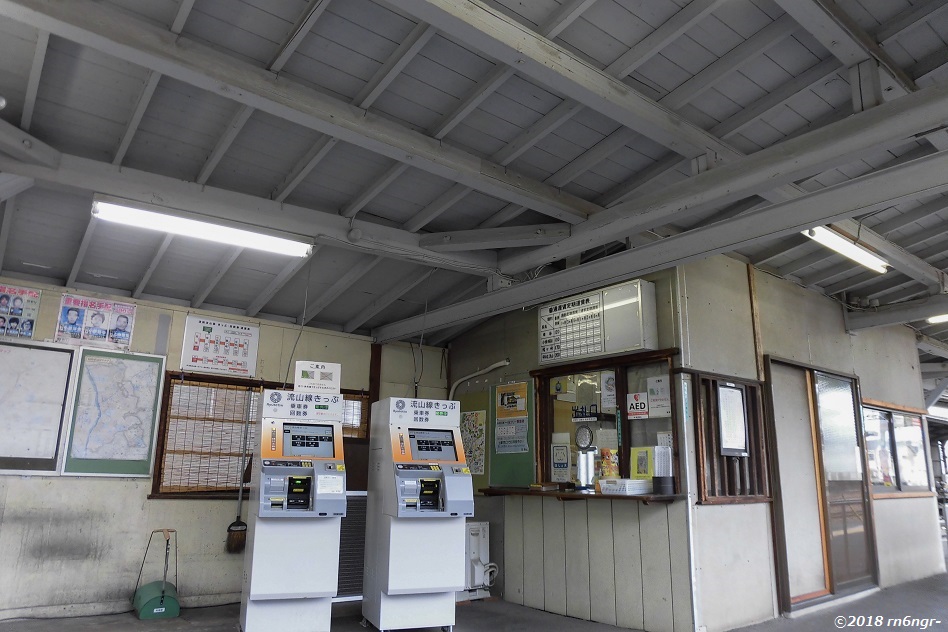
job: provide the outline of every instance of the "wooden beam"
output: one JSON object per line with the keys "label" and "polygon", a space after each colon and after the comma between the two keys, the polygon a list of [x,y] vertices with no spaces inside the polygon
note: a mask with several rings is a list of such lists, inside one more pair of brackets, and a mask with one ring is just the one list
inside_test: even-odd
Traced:
{"label": "wooden beam", "polygon": [[181,1],[171,26],[169,30],[176,35],[182,32],[187,19],[192,11],[195,1],[196,0],[181,0]]}
{"label": "wooden beam", "polygon": [[291,171],[271,194],[271,198],[279,202],[283,202],[295,188],[304,181],[309,174],[337,143],[339,140],[326,135],[315,142],[310,148],[307,153],[294,167]]}
{"label": "wooden beam", "polygon": [[[798,233],[805,228],[876,210],[897,200],[918,194],[918,190],[935,192],[948,189],[943,174],[948,165],[948,153],[934,155],[836,185],[781,204],[776,204],[701,228],[529,281],[451,306],[428,312],[424,319],[417,316],[374,329],[373,336],[380,342],[406,339],[418,334],[424,328],[434,331],[604,286],[744,247],[760,242]],[[948,296],[942,295],[931,300],[948,301]]]}
{"label": "wooden beam", "polygon": [[406,293],[428,279],[436,271],[432,269],[422,274],[415,273],[405,276],[402,280],[376,299],[368,306],[346,322],[343,328],[344,332],[351,333],[402,297]]}
{"label": "wooden beam", "polygon": [[560,223],[556,224],[530,225],[432,233],[420,237],[419,245],[437,252],[444,252],[523,247],[554,244],[570,235],[570,224]]}
{"label": "wooden beam", "polygon": [[24,177],[6,173],[0,173],[0,202],[10,199],[34,186],[35,182],[32,178]]}
{"label": "wooden beam", "polygon": [[247,106],[239,106],[237,110],[203,166],[195,181],[201,184],[205,184],[221,160],[233,143],[254,112],[254,108]]}
{"label": "wooden beam", "polygon": [[937,381],[933,389],[925,394],[925,408],[928,409],[936,405],[945,391],[948,390],[948,377],[946,377]]}
{"label": "wooden beam", "polygon": [[350,290],[358,281],[385,259],[377,256],[370,258],[366,258],[354,265],[344,274],[327,290],[311,304],[307,306],[300,323],[304,325],[310,321],[339,297],[343,293]]}
{"label": "wooden beam", "polygon": [[309,256],[305,257],[296,258],[288,263],[271,281],[267,286],[251,303],[246,309],[246,315],[250,317],[256,316],[262,309],[284,286],[288,282],[309,262],[322,247],[320,244],[315,244],[312,249]]}
{"label": "wooden beam", "polygon": [[3,203],[4,207],[2,223],[0,223],[0,275],[4,270],[4,265],[5,255],[10,235],[12,231],[13,220],[17,209],[17,200],[16,196],[12,196]]}
{"label": "wooden beam", "polygon": [[132,298],[140,298],[148,284],[150,279],[160,263],[164,255],[174,238],[173,234],[167,234],[163,239],[159,247],[154,254],[149,264],[135,288],[131,294]]}
{"label": "wooden beam", "polygon": [[459,4],[451,0],[391,0],[393,5],[422,19],[459,40],[480,50],[571,98],[637,131],[643,135],[689,158],[699,155],[710,149],[729,158],[734,149],[677,114],[632,90],[625,84],[574,55],[557,44],[511,19],[499,11],[485,5],[471,2]]}
{"label": "wooden beam", "polygon": [[[63,156],[59,169],[28,164],[0,156],[0,170],[46,182],[92,191],[149,205],[159,195],[164,206],[198,214],[210,220],[217,219],[253,227],[262,225],[276,231],[324,240],[332,245],[408,261],[480,276],[489,276],[496,273],[496,256],[487,252],[444,254],[436,255],[418,246],[418,236],[406,231],[356,219],[342,218],[331,210],[306,208],[227,190],[127,168],[120,168],[109,164],[74,156]],[[349,233],[356,228],[363,234],[358,242],[349,241]]]}
{"label": "wooden beam", "polygon": [[205,45],[172,35],[125,13],[90,0],[72,0],[67,3],[49,3],[42,0],[0,0],[0,12],[9,17],[145,67],[292,122],[400,161],[409,162],[415,167],[469,186],[505,200],[519,203],[559,219],[568,216],[586,216],[600,208],[582,199],[529,179],[382,117],[344,103],[303,85],[218,52]]}
{"label": "wooden beam", "polygon": [[[539,248],[529,253],[504,257],[501,262],[504,273],[512,274],[610,242],[618,235],[627,235],[638,230],[662,225],[672,218],[682,219],[707,209],[733,202],[818,173],[831,165],[843,164],[870,149],[898,138],[909,138],[920,132],[941,125],[948,102],[948,86],[939,85],[908,95],[803,135],[766,148],[744,158],[696,175],[672,189],[644,195],[632,201],[621,203],[595,215],[575,229],[571,237],[553,246]],[[917,121],[920,125],[910,125],[908,121]]]}
{"label": "wooden beam", "polygon": [[280,47],[278,52],[269,65],[270,70],[274,72],[280,72],[310,31],[329,5],[330,0],[310,0],[306,9],[301,15]]}
{"label": "wooden beam", "polygon": [[75,283],[83,261],[95,231],[98,221],[96,217],[90,216],[88,224],[81,241],[72,267],[69,275],[65,283],[65,287],[73,287]]}
{"label": "wooden beam", "polygon": [[199,289],[191,299],[191,307],[198,308],[202,306],[209,295],[219,283],[236,261],[239,256],[243,252],[244,248],[239,246],[235,246],[230,248],[216,265]]}
{"label": "wooden beam", "polygon": [[[948,358],[948,344],[924,334],[918,333],[916,337],[917,348],[925,353],[943,358]],[[922,364],[922,372],[925,373],[924,366],[926,365]],[[948,370],[943,368],[942,370]]]}
{"label": "wooden beam", "polygon": [[28,80],[21,120],[20,128],[25,131],[29,131],[31,126],[37,98],[41,76],[48,48],[50,34],[45,31],[39,30]]}
{"label": "wooden beam", "polygon": [[61,154],[55,149],[0,118],[0,154],[5,153],[20,161],[28,163],[50,167],[56,167],[59,163]]}
{"label": "wooden beam", "polygon": [[873,311],[868,311],[849,314],[847,322],[847,328],[853,331],[868,328],[919,321],[930,317],[948,313],[948,295],[943,294],[924,298],[922,300],[890,307],[883,307]]}
{"label": "wooden beam", "polygon": [[443,213],[450,207],[472,190],[471,188],[460,184],[455,184],[417,213],[407,222],[401,227],[405,230],[411,232],[416,232]]}
{"label": "wooden beam", "polygon": [[151,70],[146,80],[133,112],[124,132],[118,148],[111,164],[121,165],[144,115],[150,103],[161,77],[160,73]]}

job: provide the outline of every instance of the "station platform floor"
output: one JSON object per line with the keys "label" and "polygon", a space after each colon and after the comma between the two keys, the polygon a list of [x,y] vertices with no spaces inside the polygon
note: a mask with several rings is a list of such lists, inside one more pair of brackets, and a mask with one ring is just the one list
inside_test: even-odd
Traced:
{"label": "station platform floor", "polygon": [[[783,617],[739,629],[739,632],[826,632],[832,630],[848,630],[852,632],[867,628],[882,630],[948,630],[948,573],[885,589],[873,591],[860,598],[829,603],[811,612],[795,613],[791,618]],[[139,621],[132,612],[112,615],[49,619],[27,619],[0,621],[0,632],[234,632],[239,630],[239,603],[222,606],[184,609],[177,619]],[[544,612],[494,598],[457,604],[455,632],[615,632],[620,629],[610,625],[585,621]],[[361,625],[360,602],[335,604],[332,625],[333,632],[367,632]],[[948,534],[943,530],[943,549],[948,563]],[[437,627],[424,632],[439,632]]]}

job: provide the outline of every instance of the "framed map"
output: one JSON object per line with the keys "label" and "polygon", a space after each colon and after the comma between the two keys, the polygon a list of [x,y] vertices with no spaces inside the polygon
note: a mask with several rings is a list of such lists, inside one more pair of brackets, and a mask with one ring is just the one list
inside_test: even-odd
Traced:
{"label": "framed map", "polygon": [[35,343],[24,344],[0,342],[0,434],[4,439],[0,444],[0,470],[22,473],[57,472],[63,425],[66,414],[70,380],[75,349],[54,345]]}
{"label": "framed map", "polygon": [[164,356],[158,356],[83,348],[79,359],[72,415],[63,470],[63,474],[113,476],[150,476],[152,467],[157,419],[161,395],[162,378],[164,371]]}

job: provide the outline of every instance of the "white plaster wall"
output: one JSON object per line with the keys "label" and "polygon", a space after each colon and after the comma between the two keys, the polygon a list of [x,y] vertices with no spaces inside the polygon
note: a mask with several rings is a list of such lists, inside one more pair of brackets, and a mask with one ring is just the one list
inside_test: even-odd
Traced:
{"label": "white plaster wall", "polygon": [[701,622],[708,632],[716,632],[744,626],[777,617],[777,609],[772,540],[770,524],[770,506],[765,503],[740,505],[702,505],[695,508],[694,526],[696,557],[695,564],[699,590],[699,606]]}
{"label": "white plaster wall", "polygon": [[855,372],[860,376],[860,384],[863,398],[921,409],[925,409],[918,354],[914,330],[902,324],[860,331],[851,336]]}
{"label": "white plaster wall", "polygon": [[879,583],[883,588],[945,572],[946,568],[943,552],[935,497],[920,498],[896,498],[874,499],[873,504],[879,564]]}
{"label": "white plaster wall", "polygon": [[[184,606],[212,605],[239,601],[243,555],[225,553],[226,529],[236,516],[236,501],[206,500],[148,500],[152,479],[0,475],[0,612],[0,620],[25,616],[84,615],[128,610],[150,530],[171,526],[179,531],[180,595]],[[271,381],[284,381],[289,363],[305,359],[342,363],[342,388],[369,391],[370,338],[327,331],[299,327],[142,301],[138,304],[131,351],[167,355],[167,369],[179,367],[185,319],[189,313],[260,325],[258,376]],[[395,344],[382,347],[382,394],[405,395],[412,386],[414,369],[408,344]],[[446,395],[446,369],[442,365],[440,348],[424,347],[425,367],[419,395],[442,398]],[[42,287],[43,295],[36,330],[37,341],[53,337],[62,288]],[[160,578],[162,546],[153,545],[154,566],[147,566],[143,582]]]}

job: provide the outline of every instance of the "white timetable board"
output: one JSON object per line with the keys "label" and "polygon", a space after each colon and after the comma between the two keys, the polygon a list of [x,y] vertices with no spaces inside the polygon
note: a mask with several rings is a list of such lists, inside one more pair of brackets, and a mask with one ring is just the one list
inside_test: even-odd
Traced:
{"label": "white timetable board", "polygon": [[639,279],[629,282],[573,296],[554,302],[541,305],[538,311],[539,363],[543,365],[594,357],[626,351],[657,348],[657,331],[654,284]]}
{"label": "white timetable board", "polygon": [[259,327],[243,323],[223,321],[189,314],[186,323],[181,359],[181,370],[244,377],[255,377],[259,336]]}

